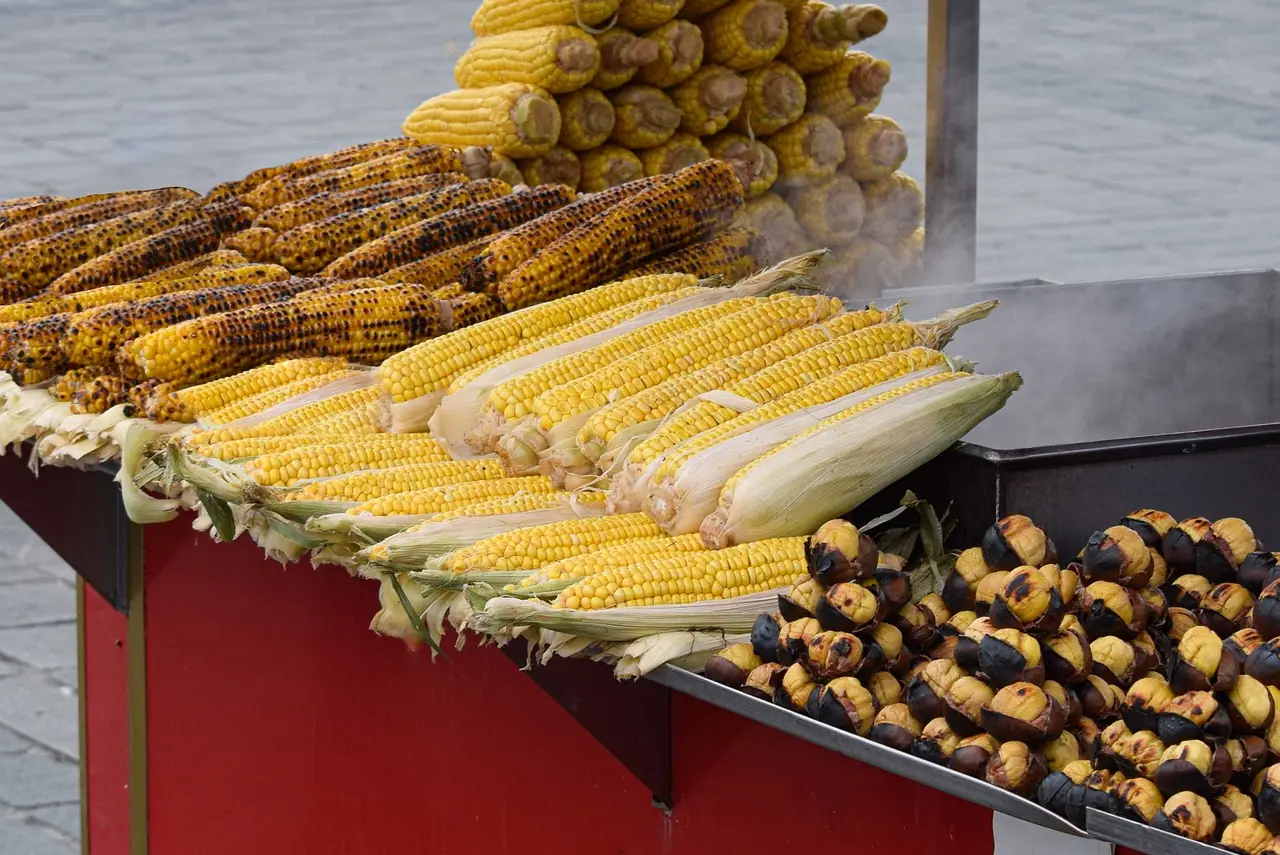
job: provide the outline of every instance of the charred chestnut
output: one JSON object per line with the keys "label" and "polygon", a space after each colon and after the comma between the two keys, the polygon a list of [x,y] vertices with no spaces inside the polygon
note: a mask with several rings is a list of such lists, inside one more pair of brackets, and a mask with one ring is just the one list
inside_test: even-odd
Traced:
{"label": "charred chestnut", "polygon": [[1280,577],[1280,553],[1261,551],[1255,551],[1246,556],[1241,562],[1237,574],[1237,580],[1256,595],[1273,582]]}
{"label": "charred chestnut", "polygon": [[951,618],[951,613],[942,598],[938,593],[931,593],[924,596],[917,605],[929,612],[933,618],[935,626],[940,627]]}
{"label": "charred chestnut", "polygon": [[937,635],[936,626],[931,612],[913,603],[908,603],[888,618],[887,622],[898,628],[902,634],[904,642],[912,652],[922,652],[932,647]]}
{"label": "charred chestnut", "polygon": [[1216,820],[1208,803],[1204,797],[1189,791],[1182,791],[1170,797],[1152,819],[1151,825],[1159,829],[1199,842],[1212,842],[1216,831]]}
{"label": "charred chestnut", "polygon": [[1141,597],[1116,583],[1101,581],[1090,584],[1080,595],[1080,618],[1090,638],[1112,635],[1122,638],[1132,638],[1145,628],[1146,608]]}
{"label": "charred chestnut", "polygon": [[1000,570],[993,571],[982,578],[975,591],[973,609],[980,616],[988,616],[992,606],[1007,581],[1010,571]]}
{"label": "charred chestnut", "polygon": [[1164,798],[1153,781],[1143,778],[1131,778],[1121,783],[1115,788],[1114,793],[1120,805],[1119,815],[1149,825],[1164,804]]}
{"label": "charred chestnut", "polygon": [[1083,715],[1096,721],[1108,723],[1119,717],[1123,695],[1118,698],[1110,685],[1103,678],[1091,673],[1085,680],[1076,686],[1076,692],[1082,704]]}
{"label": "charred chestnut", "polygon": [[1243,855],[1262,855],[1272,846],[1273,836],[1262,822],[1254,818],[1245,818],[1232,821],[1223,828],[1221,839],[1218,845],[1225,850]]}
{"label": "charred chestnut", "polygon": [[962,739],[957,745],[951,757],[950,768],[963,774],[977,778],[983,778],[990,758],[998,751],[999,742],[989,734],[981,733]]}
{"label": "charred chestnut", "polygon": [[1268,748],[1265,740],[1256,735],[1227,740],[1223,744],[1232,760],[1233,778],[1240,786],[1247,786],[1258,773],[1265,767],[1268,757]]}
{"label": "charred chestnut", "polygon": [[1229,783],[1214,799],[1211,805],[1219,826],[1224,827],[1236,820],[1254,818],[1253,802],[1251,797]]}
{"label": "charred chestnut", "polygon": [[1020,682],[1002,688],[981,708],[980,717],[983,728],[989,733],[1002,741],[1010,740],[1037,744],[1056,737],[1065,727],[1065,710],[1040,687],[1030,683]]}
{"label": "charred chestnut", "polygon": [[1272,694],[1263,683],[1247,675],[1240,675],[1233,686],[1221,699],[1221,703],[1226,709],[1232,724],[1233,734],[1241,736],[1250,734],[1265,733],[1271,723],[1275,712]]}
{"label": "charred chestnut", "polygon": [[1105,581],[1118,583],[1130,588],[1141,588],[1149,583],[1152,573],[1151,557],[1147,546],[1137,532],[1128,527],[1117,525],[1093,534],[1089,539],[1082,554],[1083,575],[1087,582]]}
{"label": "charred chestnut", "polygon": [[1081,760],[1080,747],[1076,738],[1072,733],[1065,731],[1053,739],[1045,743],[1042,750],[1048,768],[1051,772],[1060,770],[1070,763]]}
{"label": "charred chestnut", "polygon": [[1206,691],[1196,691],[1177,695],[1168,702],[1158,717],[1157,733],[1166,745],[1172,745],[1191,740],[1204,740],[1208,738],[1224,738],[1230,735],[1230,721],[1212,694]]}
{"label": "charred chestnut", "polygon": [[1174,643],[1178,642],[1187,630],[1200,625],[1199,620],[1193,611],[1180,607],[1171,606],[1168,610],[1167,625],[1167,635]]}
{"label": "charred chestnut", "polygon": [[[883,564],[877,569],[873,580],[864,580],[860,582],[875,594],[880,603],[880,618],[883,619],[904,606],[911,601],[910,580],[906,573],[887,565]],[[886,559],[892,556],[881,556]]]}
{"label": "charred chestnut", "polygon": [[919,737],[914,740],[910,748],[910,753],[917,757],[939,765],[949,765],[951,757],[959,742],[959,738],[942,718],[935,718],[924,726]]}
{"label": "charred chestnut", "polygon": [[823,586],[813,579],[808,578],[794,585],[787,591],[778,595],[778,612],[783,620],[790,621],[816,617],[817,608],[825,592]]}
{"label": "charred chestnut", "polygon": [[1045,564],[1039,568],[1040,573],[1047,579],[1052,587],[1057,590],[1062,601],[1062,612],[1063,616],[1074,610],[1081,583],[1080,570],[1080,565],[1072,564],[1062,570],[1055,564]]}
{"label": "charred chestnut", "polygon": [[1093,659],[1090,645],[1076,633],[1069,631],[1060,631],[1045,638],[1041,643],[1041,651],[1047,676],[1064,683],[1078,683],[1092,672]]}
{"label": "charred chestnut", "polygon": [[1244,672],[1270,686],[1280,686],[1280,638],[1273,638],[1257,646],[1248,656],[1245,661]]}
{"label": "charred chestnut", "polygon": [[982,732],[981,708],[990,702],[994,696],[994,690],[979,678],[965,675],[954,682],[944,698],[945,708],[944,717],[955,733],[963,738]]}
{"label": "charred chestnut", "polygon": [[1201,601],[1208,593],[1212,589],[1213,585],[1206,577],[1195,574],[1185,574],[1172,581],[1169,585],[1171,602],[1175,606],[1198,612]]}
{"label": "charred chestnut", "polygon": [[1208,798],[1225,786],[1231,775],[1230,757],[1222,746],[1215,748],[1200,740],[1192,740],[1167,747],[1156,771],[1155,782],[1164,795],[1170,796],[1183,791],[1191,791]]}
{"label": "charred chestnut", "polygon": [[993,685],[998,688],[1017,682],[1042,683],[1045,677],[1045,670],[1041,660],[1041,648],[1039,642],[1032,636],[1014,629],[1000,629],[983,637],[979,645],[979,667]]}
{"label": "charred chestnut", "polygon": [[1163,591],[1159,587],[1149,586],[1139,591],[1139,595],[1143,601],[1147,611],[1147,628],[1159,628],[1164,626],[1168,617],[1168,603]]}
{"label": "charred chestnut", "polygon": [[1174,517],[1162,511],[1149,509],[1141,509],[1128,514],[1120,521],[1120,525],[1127,527],[1137,533],[1147,547],[1159,549],[1165,536],[1177,523]]}
{"label": "charred chestnut", "polygon": [[778,662],[787,665],[806,659],[809,642],[823,631],[817,620],[810,618],[782,623],[780,627],[776,658]]}
{"label": "charred chestnut", "polygon": [[1200,517],[1192,517],[1181,521],[1167,532],[1161,544],[1162,554],[1166,561],[1172,578],[1195,571],[1195,544],[1211,530],[1212,523],[1207,519]]}
{"label": "charred chestnut", "polygon": [[806,712],[811,695],[819,688],[803,665],[797,662],[789,666],[782,676],[773,700],[779,705],[786,707],[796,712]]}
{"label": "charred chestnut", "polygon": [[778,614],[763,613],[757,617],[753,624],[750,635],[750,642],[755,653],[764,662],[777,662],[779,658],[779,650],[780,634],[782,622]]}
{"label": "charred chestnut", "polygon": [[867,677],[863,682],[875,698],[878,709],[897,704],[902,700],[903,692],[902,685],[893,674],[886,671],[881,671]]}
{"label": "charred chestnut", "polygon": [[994,570],[1012,570],[1025,564],[1038,567],[1052,559],[1046,559],[1048,544],[1046,534],[1027,517],[1022,515],[1012,515],[1001,519],[986,531],[982,539],[982,556],[986,564]]}
{"label": "charred chestnut", "polygon": [[991,571],[983,559],[981,547],[975,547],[962,551],[952,568],[944,579],[942,591],[942,598],[947,607],[954,613],[973,609],[975,593],[979,583]]}
{"label": "charred chestnut", "polygon": [[1072,690],[1053,680],[1046,680],[1042,685],[1043,690],[1062,707],[1066,716],[1066,723],[1068,727],[1073,726],[1082,717],[1082,706],[1078,697]]}
{"label": "charred chestnut", "polygon": [[1202,597],[1199,612],[1199,618],[1202,624],[1208,627],[1224,638],[1245,627],[1254,604],[1253,596],[1240,584],[1233,582],[1224,582],[1215,586]]}
{"label": "charred chestnut", "polygon": [[921,736],[922,726],[911,714],[906,704],[898,703],[883,707],[876,716],[868,737],[876,742],[904,752],[908,751],[915,740]]}
{"label": "charred chestnut", "polygon": [[751,671],[741,689],[745,693],[763,700],[772,700],[775,696],[783,675],[787,669],[779,663],[773,662],[766,662],[758,666]]}
{"label": "charred chestnut", "polygon": [[1129,768],[1126,759],[1128,742],[1133,738],[1133,734],[1122,720],[1117,720],[1106,727],[1098,734],[1094,748],[1094,764],[1096,768],[1118,770],[1122,768]]}
{"label": "charred chestnut", "polygon": [[1130,686],[1121,709],[1121,716],[1132,731],[1156,731],[1158,727],[1158,716],[1175,695],[1164,678],[1157,675],[1150,675],[1136,681]]}
{"label": "charred chestnut", "polygon": [[877,710],[876,700],[872,694],[856,677],[837,677],[810,694],[807,700],[806,712],[823,723],[864,736],[869,735]]}
{"label": "charred chestnut", "polygon": [[805,552],[809,573],[823,587],[869,577],[874,574],[877,564],[879,551],[873,539],[862,533],[851,523],[840,518],[823,524],[806,542]]}
{"label": "charred chestnut", "polygon": [[1099,769],[1095,769],[1085,781],[1085,807],[1103,811],[1107,813],[1116,814],[1120,812],[1120,804],[1113,792],[1128,779],[1122,772]]}
{"label": "charred chestnut", "polygon": [[[893,625],[883,623],[876,626],[870,634],[868,647],[878,652],[880,658],[883,662],[883,667],[897,674],[903,673],[910,665],[910,654],[905,648],[901,632]],[[874,657],[869,649],[868,654],[868,661]]]}
{"label": "charred chestnut", "polygon": [[1280,636],[1280,578],[1266,585],[1253,607],[1252,622],[1252,627],[1262,638],[1269,639]]}
{"label": "charred chestnut", "polygon": [[1234,656],[1224,651],[1223,640],[1207,627],[1197,626],[1188,630],[1171,653],[1168,671],[1170,684],[1175,693],[1210,690],[1217,691],[1226,691],[1234,684],[1239,673],[1239,665]]}
{"label": "charred chestnut", "polygon": [[855,581],[835,585],[828,589],[815,607],[816,617],[822,628],[855,633],[872,629],[880,618],[880,605],[874,592]]}
{"label": "charred chestnut", "polygon": [[1165,745],[1154,732],[1146,730],[1133,733],[1125,746],[1123,770],[1129,775],[1154,778],[1166,749]]}
{"label": "charred chestnut", "polygon": [[1133,646],[1121,639],[1114,636],[1103,636],[1091,642],[1090,647],[1093,664],[1092,672],[1110,683],[1124,687],[1132,681],[1135,669],[1135,652]]}
{"label": "charred chestnut", "polygon": [[1163,657],[1153,637],[1149,631],[1142,631],[1130,642],[1134,655],[1134,676],[1143,675],[1151,671],[1162,671]]}
{"label": "charred chestnut", "polygon": [[704,667],[704,677],[737,689],[745,683],[750,672],[763,663],[754,652],[750,643],[738,643],[730,645],[712,656]]}
{"label": "charred chestnut", "polygon": [[989,783],[1016,794],[1028,796],[1048,774],[1044,759],[1026,744],[1018,741],[1002,742],[988,761],[984,779]]}
{"label": "charred chestnut", "polygon": [[919,720],[927,722],[942,717],[946,710],[945,697],[956,681],[965,676],[964,672],[955,662],[947,660],[936,660],[927,663],[917,674],[908,681],[906,688],[906,701],[914,717]]}
{"label": "charred chestnut", "polygon": [[1208,530],[1195,545],[1194,552],[1197,572],[1217,583],[1234,580],[1238,568],[1246,556],[1260,548],[1252,529],[1242,518],[1224,518],[1213,522]]}
{"label": "charred chestnut", "polygon": [[857,637],[849,633],[826,631],[814,636],[808,644],[804,663],[819,682],[851,675],[858,670],[862,663],[864,651],[862,643]]}
{"label": "charred chestnut", "polygon": [[923,655],[929,659],[955,659],[955,650],[961,636],[946,634],[939,632],[933,645]]}
{"label": "charred chestnut", "polygon": [[962,667],[968,670],[977,670],[979,666],[979,649],[982,639],[996,631],[987,618],[977,618],[969,623],[965,629],[962,636],[958,637],[953,652],[955,661]]}
{"label": "charred chestnut", "polygon": [[1061,593],[1037,567],[1024,566],[1014,570],[1006,577],[1004,586],[996,593],[989,612],[989,617],[993,625],[999,628],[1015,629],[1026,632],[1033,631],[1054,632],[1060,623],[1064,607]]}
{"label": "charred chestnut", "polygon": [[1261,772],[1256,798],[1257,809],[1255,814],[1267,827],[1274,834],[1280,834],[1280,765],[1272,765]]}
{"label": "charred chestnut", "polygon": [[1037,788],[1036,799],[1039,804],[1083,829],[1085,822],[1084,799],[1086,781],[1092,773],[1092,769],[1087,761],[1077,760],[1049,773]]}

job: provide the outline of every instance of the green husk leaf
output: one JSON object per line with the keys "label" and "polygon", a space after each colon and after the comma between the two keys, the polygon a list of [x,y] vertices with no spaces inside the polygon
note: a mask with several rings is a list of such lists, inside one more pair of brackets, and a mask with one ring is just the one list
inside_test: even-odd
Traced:
{"label": "green husk leaf", "polygon": [[389,577],[390,582],[412,626],[422,639],[427,642],[434,652],[448,661],[448,657],[436,641],[427,630],[420,616],[410,602],[396,574],[392,573]]}
{"label": "green husk leaf", "polygon": [[227,544],[235,539],[236,525],[230,506],[221,499],[200,488],[196,488],[196,494],[208,514],[221,541]]}

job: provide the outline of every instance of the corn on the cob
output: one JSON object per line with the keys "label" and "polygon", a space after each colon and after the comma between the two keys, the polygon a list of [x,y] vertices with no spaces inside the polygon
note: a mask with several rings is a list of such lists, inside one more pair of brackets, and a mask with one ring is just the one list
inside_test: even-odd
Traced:
{"label": "corn on the cob", "polygon": [[482,540],[454,552],[441,562],[441,569],[453,572],[536,570],[555,561],[586,553],[602,547],[661,536],[661,531],[645,514],[625,514],[563,521],[504,533]]}
{"label": "corn on the cob", "polygon": [[787,43],[787,15],[782,6],[772,0],[734,0],[728,5],[708,16],[701,24],[707,59],[736,71],[744,71],[762,66],[774,59]]}
{"label": "corn on the cob", "polygon": [[582,169],[581,189],[585,192],[594,193],[643,177],[643,167],[639,157],[630,151],[619,146],[606,144],[598,148],[582,153],[579,157]]}
{"label": "corn on the cob", "polygon": [[214,425],[223,425],[254,414],[262,412],[295,397],[347,377],[357,376],[360,372],[354,369],[339,369],[328,373],[312,374],[262,391],[234,401],[222,407],[206,412],[201,416],[202,420]]}
{"label": "corn on the cob", "polygon": [[845,155],[842,135],[838,127],[828,118],[820,114],[809,113],[764,140],[777,156],[780,187],[787,188],[824,180],[834,175]]}
{"label": "corn on the cob", "polygon": [[473,291],[491,290],[508,274],[535,254],[585,221],[607,211],[618,203],[661,182],[652,180],[641,180],[600,192],[583,196],[570,204],[517,226],[499,235],[480,253],[459,272],[457,279],[462,286]]}
{"label": "corn on the cob", "polygon": [[700,69],[704,56],[704,45],[702,31],[694,24],[685,20],[672,20],[644,35],[656,45],[656,55],[653,61],[642,66],[636,76],[636,82],[665,89],[680,84]]}
{"label": "corn on the cob", "polygon": [[[1016,372],[996,377],[949,372],[913,381],[823,420],[747,464],[724,483],[717,508],[699,527],[705,543],[717,547],[814,530],[821,521],[854,506],[942,451],[1001,406],[1022,383]],[[804,490],[806,501],[795,502],[796,490]],[[781,496],[781,501],[769,502],[766,495]]]}
{"label": "corn on the cob", "polygon": [[869,182],[887,178],[897,170],[905,160],[908,152],[906,137],[899,125],[887,116],[870,115],[846,128],[843,133],[846,152],[846,157],[840,169],[859,182]]}
{"label": "corn on the cob", "polygon": [[526,29],[546,25],[561,25],[574,24],[597,25],[609,20],[618,10],[618,0],[523,0],[516,2],[509,0],[483,0],[471,20],[471,28],[476,35],[484,36]]}
{"label": "corn on the cob", "polygon": [[489,245],[503,233],[483,237],[459,246],[429,255],[419,260],[405,264],[378,275],[379,280],[389,283],[408,282],[442,286],[456,281],[464,269]]}
{"label": "corn on the cob", "polygon": [[594,39],[579,27],[570,25],[549,25],[482,37],[476,40],[454,65],[454,75],[457,85],[464,89],[478,89],[506,83],[518,83],[542,88],[554,94],[574,91],[587,84],[599,70],[600,56]]}
{"label": "corn on the cob", "polygon": [[683,17],[691,19],[696,19],[715,11],[727,5],[730,0],[687,0],[682,8],[681,13]]}
{"label": "corn on the cob", "polygon": [[674,538],[665,536],[628,541],[553,562],[507,588],[514,590],[525,589],[551,582],[566,585],[572,580],[585,578],[607,570],[620,569],[657,557],[663,557],[677,553],[703,551],[707,549],[698,535],[686,535]]}
{"label": "corn on the cob", "polygon": [[904,274],[903,265],[889,248],[873,239],[860,235],[837,252],[831,264],[820,272],[818,279],[829,292],[848,300],[873,299],[885,289],[900,285]]}
{"label": "corn on the cob", "polygon": [[808,78],[809,108],[827,116],[843,128],[855,127],[875,109],[890,78],[891,66],[886,60],[877,59],[865,53],[855,51],[848,54],[834,65]]}
{"label": "corn on the cob", "polygon": [[29,220],[21,224],[0,230],[0,253],[26,241],[49,236],[71,229],[95,224],[124,215],[200,198],[196,192],[180,187],[169,187],[152,190],[117,194],[97,202],[71,207],[55,213]]}
{"label": "corn on the cob", "polygon": [[582,294],[501,317],[438,338],[390,357],[378,369],[382,389],[398,404],[445,389],[456,374],[482,361],[505,352],[522,343],[568,325],[576,319],[619,306],[650,295],[669,292],[694,283],[691,277],[662,276],[620,281]]}
{"label": "corn on the cob", "polygon": [[704,279],[719,277],[725,284],[730,285],[756,272],[762,267],[762,236],[758,229],[747,227],[730,227],[717,236],[700,241],[660,257],[630,272],[632,276],[651,275],[665,271],[685,273]]}
{"label": "corn on the cob", "polygon": [[736,133],[721,133],[706,141],[707,150],[712,157],[729,162],[733,166],[748,199],[758,196],[768,191],[778,178],[778,162],[773,150],[760,141]]}
{"label": "corn on the cob", "polygon": [[834,7],[818,0],[810,0],[788,12],[788,30],[785,46],[778,57],[804,75],[814,74],[840,62],[850,46],[880,32],[887,23],[887,16],[881,7],[870,5],[849,5]]}
{"label": "corn on the cob", "polygon": [[378,275],[394,268],[439,252],[471,242],[478,238],[514,227],[574,201],[574,191],[559,185],[551,185],[517,193],[472,205],[400,228],[383,237],[365,244],[337,259],[325,268],[325,275],[346,278]]}
{"label": "corn on the cob", "polygon": [[79,365],[106,364],[111,362],[117,349],[126,342],[161,328],[186,320],[287,299],[308,289],[309,282],[299,279],[279,279],[250,284],[234,285],[158,296],[131,303],[109,305],[74,315],[60,344],[62,354],[70,363]]}
{"label": "corn on the cob", "polygon": [[487,176],[505,181],[513,187],[526,183],[522,174],[514,162],[509,158],[501,154],[491,153]]}
{"label": "corn on the cob", "polygon": [[492,200],[510,194],[511,187],[498,179],[481,179],[476,181],[453,185],[418,195],[396,199],[371,207],[304,224],[278,235],[273,248],[275,257],[293,272],[306,274],[316,272],[340,257],[366,243],[384,236],[395,230],[469,205]]}
{"label": "corn on the cob", "polygon": [[902,172],[894,172],[886,178],[866,183],[862,187],[865,196],[866,214],[863,231],[866,236],[887,245],[894,245],[910,236],[922,224],[924,203],[922,192],[917,182]]}
{"label": "corn on the cob", "polygon": [[385,435],[344,442],[331,442],[306,445],[280,452],[263,454],[244,464],[245,474],[261,486],[290,486],[300,481],[410,464],[448,460],[443,450],[428,437],[420,435]]}
{"label": "corn on the cob", "polygon": [[[592,88],[584,88],[572,93],[558,97],[557,102],[561,117],[561,129],[559,145],[572,151],[586,151],[604,144],[612,130],[615,118],[613,107],[606,96],[599,90]],[[580,165],[577,180],[581,180]]]}
{"label": "corn on the cob", "polygon": [[17,302],[30,300],[41,291],[41,286],[26,283],[13,280],[0,279],[0,304],[4,304],[1,308],[5,308],[9,305]]}
{"label": "corn on the cob", "polygon": [[[332,394],[328,394],[262,419],[254,419],[247,425],[216,428],[194,434],[185,440],[189,446],[196,447],[252,437],[299,435],[335,416],[360,411],[369,404],[378,404],[380,397],[375,389],[365,385]],[[375,441],[403,439],[407,441],[412,438],[389,434]],[[413,435],[419,440],[428,439],[420,435]]]}
{"label": "corn on the cob", "polygon": [[682,114],[681,128],[688,133],[704,136],[713,134],[723,129],[738,112],[746,92],[747,85],[742,76],[722,66],[708,64],[703,66],[686,81],[670,90],[670,97]]}
{"label": "corn on the cob", "polygon": [[790,206],[774,192],[767,192],[746,201],[734,223],[756,229],[765,237],[770,263],[791,256],[800,251],[807,245],[808,241]]}
{"label": "corn on the cob", "polygon": [[[17,210],[40,205],[66,198],[55,195],[32,195],[23,197],[13,197],[0,201],[0,212],[11,210]],[[0,227],[3,227],[4,223],[0,221]]]}
{"label": "corn on the cob", "polygon": [[615,89],[630,82],[638,70],[656,61],[659,56],[659,46],[653,39],[637,37],[635,33],[620,27],[613,27],[596,38],[601,58],[600,68],[590,83],[591,88],[603,91]]}
{"label": "corn on the cob", "polygon": [[30,321],[18,323],[4,333],[4,353],[0,364],[23,385],[44,381],[72,366],[60,352],[59,343],[69,327],[71,315],[66,312]]}
{"label": "corn on the cob", "polygon": [[442,301],[442,329],[451,332],[492,319],[503,313],[502,304],[495,296],[483,293],[473,293],[463,291]]}
{"label": "corn on the cob", "polygon": [[346,513],[379,516],[420,516],[446,512],[493,498],[529,493],[550,493],[555,491],[550,479],[544,476],[474,481],[416,490],[378,497],[349,509]]}
{"label": "corn on the cob", "polygon": [[200,417],[211,412],[270,389],[279,387],[302,378],[331,373],[347,368],[347,360],[337,357],[314,357],[287,360],[264,366],[221,379],[179,390],[176,394],[180,401]]}
{"label": "corn on the cob", "polygon": [[661,253],[709,235],[725,225],[742,202],[742,189],[730,165],[710,159],[684,169],[673,177],[618,204],[562,237],[508,275],[498,286],[498,295],[509,310],[577,292],[618,275],[625,269]]}
{"label": "corn on the cob", "polygon": [[661,145],[642,150],[639,154],[646,175],[650,177],[665,174],[671,174],[699,162],[709,159],[710,155],[696,135],[681,132],[675,134],[666,142]]}
{"label": "corn on the cob", "polygon": [[610,135],[611,141],[630,148],[643,148],[661,144],[671,137],[681,123],[681,113],[667,95],[657,88],[635,84],[631,84],[608,93],[615,112],[615,123]]}
{"label": "corn on the cob", "polygon": [[71,401],[71,412],[81,414],[100,414],[120,403],[124,403],[127,398],[128,384],[118,375],[106,374],[84,382],[74,392]]}
{"label": "corn on the cob", "polygon": [[416,147],[417,142],[404,136],[353,145],[330,152],[307,156],[281,165],[255,170],[237,182],[228,182],[235,187],[237,196],[255,189],[270,180],[282,177],[288,180],[295,180],[322,172],[343,168]]}
{"label": "corn on the cob", "polygon": [[574,494],[563,491],[553,491],[542,493],[524,493],[511,496],[497,497],[436,514],[424,521],[421,527],[468,517],[516,515],[563,506],[574,505],[587,509],[603,505],[605,496],[597,492],[581,492]]}
{"label": "corn on the cob", "polygon": [[264,227],[251,227],[224,235],[221,239],[220,246],[225,249],[236,251],[252,261],[263,263],[275,263],[279,259],[274,249],[278,235],[275,231]]}
{"label": "corn on the cob", "polygon": [[846,175],[838,174],[823,181],[801,185],[789,194],[788,200],[796,214],[797,219],[815,245],[836,246],[850,244],[856,237],[863,222],[865,211],[862,192],[857,183]]}
{"label": "corn on the cob", "polygon": [[403,283],[336,294],[297,297],[291,300],[194,319],[144,335],[121,348],[116,359],[126,374],[192,384],[225,376],[282,356],[303,353],[344,356],[356,362],[374,363],[439,331],[439,306],[427,287]]}
{"label": "corn on the cob", "polygon": [[557,145],[546,154],[540,157],[521,160],[516,163],[528,185],[533,186],[548,184],[559,184],[577,190],[581,179],[581,165],[575,153],[565,146]]}
{"label": "corn on the cob", "polygon": [[248,259],[238,252],[226,249],[220,249],[194,258],[172,264],[151,272],[141,279],[132,281],[169,281],[184,278],[203,271],[208,268],[227,266],[246,263]]}
{"label": "corn on the cob", "polygon": [[667,22],[676,17],[685,0],[621,0],[619,5],[617,23],[624,27],[641,30],[651,29]]}
{"label": "corn on the cob", "polygon": [[925,245],[925,229],[921,227],[912,232],[909,236],[890,249],[896,259],[904,268],[904,274],[908,274],[921,262]]}
{"label": "corn on the cob", "polygon": [[26,197],[15,200],[0,213],[0,227],[12,227],[29,220],[55,213],[70,208],[95,203],[114,197],[117,193],[101,193],[77,197],[47,196]]}
{"label": "corn on the cob", "polygon": [[461,173],[434,173],[379,183],[351,190],[322,192],[306,198],[280,204],[262,211],[254,220],[253,225],[282,233],[296,227],[340,214],[367,208],[400,198],[426,193],[466,181],[467,177]]}
{"label": "corn on the cob", "polygon": [[143,416],[156,422],[171,422],[190,423],[195,420],[194,414],[182,405],[174,395],[177,390],[175,384],[152,380],[132,386],[128,391],[129,400],[133,406],[135,416]]}
{"label": "corn on the cob", "polygon": [[267,454],[281,452],[309,445],[325,444],[324,438],[307,435],[287,435],[282,436],[252,437],[202,445],[189,449],[189,453],[198,456],[228,462],[246,460]]}
{"label": "corn on the cob", "polygon": [[396,180],[429,174],[466,172],[462,152],[444,145],[420,145],[414,148],[398,151],[369,160],[299,178],[283,175],[271,179],[241,198],[252,208],[261,211],[289,202],[301,200],[325,192],[344,192]]}
{"label": "corn on the cob", "polygon": [[807,97],[806,82],[794,69],[782,62],[771,62],[763,66],[745,73],[747,88],[742,105],[737,114],[728,124],[731,129],[743,134],[765,136],[772,134],[799,118],[805,110]]}
{"label": "corn on the cob", "polygon": [[357,472],[311,482],[283,498],[292,501],[322,500],[348,502],[367,502],[386,496],[462,483],[502,479],[506,475],[497,460],[468,460],[414,463],[373,470]]}
{"label": "corn on the cob", "polygon": [[423,142],[457,146],[490,145],[494,152],[514,158],[539,156],[549,150],[558,140],[561,122],[557,106],[550,94],[540,88],[518,83],[510,83],[473,90],[455,90],[432,98],[419,105],[403,123],[405,133]]}
{"label": "corn on the cob", "polygon": [[144,276],[162,266],[194,257],[218,249],[219,233],[209,222],[200,221],[174,227],[132,242],[97,257],[59,276],[49,287],[50,294],[63,295],[121,283]]}
{"label": "corn on the cob", "polygon": [[72,369],[58,376],[49,388],[49,392],[60,401],[70,402],[78,389],[86,383],[100,376],[111,373],[105,366],[89,366],[88,367]]}

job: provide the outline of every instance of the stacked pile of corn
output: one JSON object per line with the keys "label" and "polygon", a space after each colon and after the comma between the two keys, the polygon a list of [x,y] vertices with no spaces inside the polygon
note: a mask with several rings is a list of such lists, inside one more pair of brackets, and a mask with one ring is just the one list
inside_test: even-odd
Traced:
{"label": "stacked pile of corn", "polygon": [[913,270],[923,247],[921,188],[899,170],[907,155],[906,136],[890,118],[873,114],[891,74],[888,62],[852,48],[887,25],[886,12],[874,5],[835,6],[814,0],[484,0],[471,21],[477,38],[454,67],[459,89],[425,101],[405,120],[404,133],[424,143],[493,146],[492,174],[513,182],[560,183],[593,192],[644,176],[670,172],[711,157],[732,162],[749,197],[741,218],[774,240],[780,258],[818,246],[836,249],[839,263],[826,275],[849,295],[873,295]]}

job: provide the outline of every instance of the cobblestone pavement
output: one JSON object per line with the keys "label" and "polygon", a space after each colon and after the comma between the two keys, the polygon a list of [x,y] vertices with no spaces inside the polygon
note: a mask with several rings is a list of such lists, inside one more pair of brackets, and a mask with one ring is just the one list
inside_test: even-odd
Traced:
{"label": "cobblestone pavement", "polygon": [[[1000,281],[1027,276],[1077,280],[1276,265],[1280,255],[1274,236],[1280,140],[1280,58],[1270,44],[1280,17],[1280,0],[1225,0],[1192,10],[1173,0],[1078,0],[1064,13],[1063,4],[1036,0],[1024,4],[987,3],[982,28],[979,236],[979,278]],[[306,0],[0,0],[0,197],[43,192],[71,193],[179,183],[202,189],[262,165],[398,132],[401,120],[418,102],[451,86],[450,64],[468,41],[467,19],[477,0]],[[7,514],[0,523],[0,554],[10,557],[0,572],[0,804],[0,852],[60,851],[52,827],[74,837],[74,726],[72,595],[66,569]],[[891,27],[864,47],[894,63],[894,78],[881,109],[901,121],[914,145],[906,170],[923,176],[925,2],[885,0]]]}

